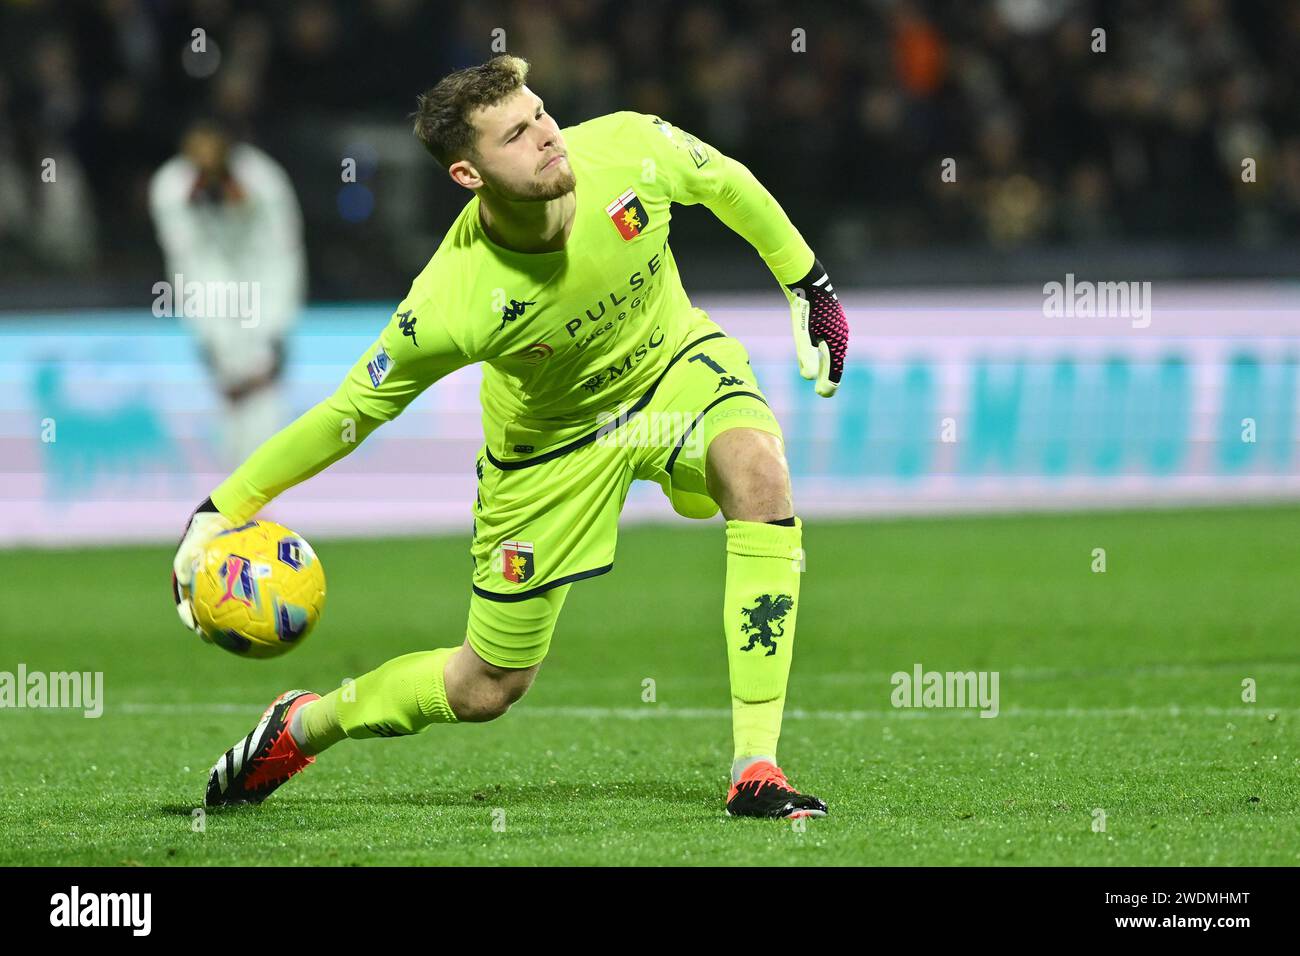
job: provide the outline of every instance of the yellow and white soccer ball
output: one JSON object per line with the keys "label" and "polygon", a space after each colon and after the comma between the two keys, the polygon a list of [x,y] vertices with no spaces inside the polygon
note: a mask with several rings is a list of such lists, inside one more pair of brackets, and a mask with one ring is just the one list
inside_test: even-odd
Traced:
{"label": "yellow and white soccer ball", "polygon": [[195,570],[190,596],[195,622],[204,638],[237,655],[261,659],[278,656],[299,645],[320,619],[325,600],[325,578],[321,562],[304,538],[278,523],[255,520],[220,534],[208,544]]}

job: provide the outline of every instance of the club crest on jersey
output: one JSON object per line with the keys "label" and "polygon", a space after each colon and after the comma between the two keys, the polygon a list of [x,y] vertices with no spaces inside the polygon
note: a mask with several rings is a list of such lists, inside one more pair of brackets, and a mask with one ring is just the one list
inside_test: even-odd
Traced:
{"label": "club crest on jersey", "polygon": [[534,553],[534,546],[532,542],[514,541],[506,541],[501,545],[502,573],[504,578],[513,583],[520,583],[531,579],[535,574]]}
{"label": "club crest on jersey", "polygon": [[625,241],[638,237],[648,224],[648,216],[634,189],[629,189],[606,207],[607,214]]}
{"label": "club crest on jersey", "polygon": [[393,363],[385,348],[380,347],[366,366],[374,387],[378,388],[391,370]]}

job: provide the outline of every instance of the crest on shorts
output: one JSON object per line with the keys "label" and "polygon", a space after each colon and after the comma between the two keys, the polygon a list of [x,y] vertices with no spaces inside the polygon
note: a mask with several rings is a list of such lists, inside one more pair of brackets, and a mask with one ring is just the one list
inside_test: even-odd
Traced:
{"label": "crest on shorts", "polygon": [[534,546],[532,542],[517,541],[506,541],[501,545],[502,567],[502,574],[505,579],[513,583],[520,583],[530,580],[535,575],[534,552]]}
{"label": "crest on shorts", "polygon": [[625,240],[630,240],[638,237],[648,224],[648,215],[633,189],[628,189],[606,207],[607,214]]}

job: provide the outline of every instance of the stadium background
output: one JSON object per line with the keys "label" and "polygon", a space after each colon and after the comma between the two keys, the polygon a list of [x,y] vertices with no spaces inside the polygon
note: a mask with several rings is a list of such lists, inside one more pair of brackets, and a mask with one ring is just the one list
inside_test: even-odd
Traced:
{"label": "stadium background", "polygon": [[[102,720],[29,710],[1,713],[0,863],[884,863],[1295,864],[1300,801],[1293,717],[1300,700],[1296,391],[1300,258],[1300,4],[1278,0],[715,3],[128,0],[0,0],[0,546],[0,627],[0,669],[103,671],[107,703]],[[781,762],[833,809],[809,834],[719,826],[729,722],[725,659],[716,626],[725,563],[719,524],[675,520],[653,485],[632,496],[626,527],[614,572],[572,593],[541,679],[507,721],[338,751],[264,807],[191,829],[204,769],[274,694],[293,686],[325,688],[401,653],[457,641],[469,593],[466,562],[478,426],[474,368],[443,381],[336,467],[285,495],[270,512],[314,541],[330,576],[329,608],[307,647],[258,666],[185,639],[164,594],[172,548],[188,513],[222,476],[214,444],[219,402],[185,330],[150,313],[154,283],[167,278],[147,214],[144,187],[194,111],[215,109],[289,170],[306,218],[311,300],[290,346],[289,386],[295,412],[322,398],[381,327],[465,199],[415,143],[406,120],[416,94],[448,71],[489,57],[496,34],[533,64],[532,82],[563,125],[623,107],[660,114],[745,162],[774,193],[828,267],[854,326],[845,384],[831,402],[816,397],[793,366],[785,301],[756,255],[701,208],[675,212],[672,243],[689,294],[746,344],[786,429],[808,563]],[[890,674],[925,668],[1000,671],[1004,696],[997,721],[891,708]],[[1044,286],[1066,280],[1152,283],[1149,317],[1047,315]],[[184,53],[196,25],[208,31],[209,56]],[[358,159],[358,183],[340,182],[342,158]],[[58,184],[40,182],[42,159],[58,159]]]}
{"label": "stadium background", "polygon": [[[841,399],[810,402],[790,364],[784,302],[756,255],[700,208],[674,215],[673,244],[689,293],[747,344],[788,428],[803,511],[845,513],[1294,495],[1296,276],[1300,235],[1300,13],[1294,4],[1183,0],[1156,4],[1011,0],[985,4],[837,3],[786,12],[775,3],[369,3],[63,2],[0,2],[0,317],[6,542],[170,537],[179,514],[221,477],[211,449],[219,403],[179,323],[147,311],[164,270],[147,211],[147,182],[193,116],[211,110],[286,166],[305,212],[311,303],[292,342],[289,381],[295,413],[322,397],[370,340],[465,199],[417,146],[405,118],[419,89],[504,45],[533,61],[532,81],[563,126],[622,107],[661,114],[745,162],[779,199],[830,269],[858,332]],[[436,387],[338,469],[285,496],[277,515],[323,531],[358,533],[461,527],[471,499],[477,370],[469,369]],[[1151,317],[1046,317],[1044,282],[1152,282]],[[652,489],[637,488],[628,518],[669,516]],[[63,423],[62,441],[40,440],[46,419]],[[45,157],[58,162],[57,184],[38,177]],[[341,182],[341,159],[357,160],[357,182]],[[206,53],[189,50],[195,23],[206,31]],[[1105,29],[1105,52],[1093,52],[1095,28]],[[1255,422],[1255,441],[1242,441],[1244,419]]]}

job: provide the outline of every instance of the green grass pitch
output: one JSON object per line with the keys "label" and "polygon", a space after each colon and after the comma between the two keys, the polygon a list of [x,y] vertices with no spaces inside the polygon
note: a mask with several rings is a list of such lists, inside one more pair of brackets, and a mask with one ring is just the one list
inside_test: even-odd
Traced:
{"label": "green grass pitch", "polygon": [[[329,599],[322,625],[298,651],[272,662],[243,661],[184,634],[166,595],[170,547],[0,553],[0,671],[104,671],[105,715],[93,720],[71,711],[0,710],[0,864],[717,864],[1296,865],[1300,860],[1300,585],[1300,507],[851,522],[809,521],[795,659],[780,757],[794,784],[828,799],[832,815],[800,829],[790,823],[729,819],[721,812],[731,751],[726,666],[720,619],[725,550],[719,524],[624,528],[613,574],[574,586],[534,690],[495,724],[433,727],[416,738],[343,742],[262,806],[210,813],[200,833],[192,820],[212,761],[250,728],[275,693],[299,686],[323,691],[400,653],[461,642],[468,598],[467,538],[315,542],[328,574]],[[999,671],[1001,715],[983,720],[972,711],[893,709],[889,675],[920,663],[928,670]],[[1093,548],[1106,549],[1106,573],[1092,572]],[[1256,681],[1257,702],[1242,702],[1244,679]],[[642,701],[645,679],[654,679],[656,702]],[[1105,832],[1094,832],[1095,809],[1105,811]]]}

